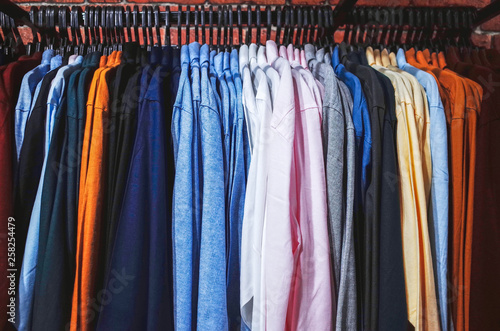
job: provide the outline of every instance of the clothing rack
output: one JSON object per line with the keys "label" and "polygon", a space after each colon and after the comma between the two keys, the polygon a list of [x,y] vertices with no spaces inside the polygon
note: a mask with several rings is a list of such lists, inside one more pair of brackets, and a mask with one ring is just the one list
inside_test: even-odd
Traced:
{"label": "clothing rack", "polygon": [[65,19],[73,25],[85,25],[105,22],[110,27],[157,26],[173,27],[204,25],[208,27],[221,23],[225,26],[262,28],[271,25],[277,27],[283,27],[287,25],[300,27],[305,26],[327,26],[334,29],[346,24],[359,24],[374,22],[384,25],[405,25],[417,27],[423,27],[425,23],[458,28],[461,21],[469,20],[469,26],[477,26],[500,14],[500,0],[496,0],[481,10],[469,6],[461,7],[383,7],[355,6],[356,0],[341,0],[337,6],[240,6],[225,5],[221,6],[187,6],[179,5],[177,10],[171,10],[167,5],[165,10],[160,10],[159,6],[144,5],[140,10],[138,6],[86,6],[85,12],[78,6],[34,6],[27,12],[9,0],[0,0],[0,11],[14,19],[17,25],[28,25],[33,22],[35,26],[41,27],[52,17],[52,24],[61,25]]}

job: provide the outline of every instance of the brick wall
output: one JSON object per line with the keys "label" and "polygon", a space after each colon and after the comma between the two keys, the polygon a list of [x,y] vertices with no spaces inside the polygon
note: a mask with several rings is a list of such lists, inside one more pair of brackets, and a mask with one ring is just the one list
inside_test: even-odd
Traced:
{"label": "brick wall", "polygon": [[[186,5],[231,4],[274,5],[283,5],[287,4],[296,5],[314,5],[337,4],[339,0],[255,0],[243,2],[236,0],[179,0],[174,4],[163,0],[53,0],[47,1],[39,0],[13,0],[18,4],[27,9],[31,6],[54,4],[72,4],[81,6],[90,5],[99,5],[108,4],[119,5],[152,4],[158,5],[161,7],[167,5],[175,6],[175,4],[182,4]],[[384,6],[474,6],[481,8],[487,5],[494,0],[358,0],[357,5]],[[477,45],[489,48],[494,47],[500,50],[500,16],[499,16],[477,28],[472,37],[473,42]],[[336,39],[342,39],[342,31],[336,32]],[[23,36],[28,36],[28,34],[23,34]]]}

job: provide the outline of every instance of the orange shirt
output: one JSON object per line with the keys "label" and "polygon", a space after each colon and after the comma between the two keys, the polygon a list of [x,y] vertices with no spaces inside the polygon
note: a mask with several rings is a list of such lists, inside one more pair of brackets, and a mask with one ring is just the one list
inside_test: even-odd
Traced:
{"label": "orange shirt", "polygon": [[[417,63],[419,68],[434,74],[444,93],[443,103],[448,124],[450,163],[450,190],[449,247],[449,277],[452,285],[450,291],[452,319],[454,323],[455,330],[468,330],[468,319],[470,288],[470,266],[472,241],[473,207],[473,194],[475,170],[475,134],[482,93],[481,87],[469,79],[462,77],[447,69],[442,55],[433,56],[427,51],[416,53],[413,49],[407,52],[407,59],[410,64]],[[437,66],[428,64],[432,60]]]}
{"label": "orange shirt", "polygon": [[101,57],[101,66],[94,74],[89,93],[87,103],[86,125],[82,150],[82,157],[80,177],[78,213],[77,248],[75,283],[73,294],[71,325],[71,331],[83,331],[92,330],[97,313],[94,308],[97,297],[96,280],[99,254],[102,202],[105,180],[104,176],[105,164],[105,153],[106,135],[104,131],[104,126],[108,113],[109,92],[106,80],[107,73],[121,63],[121,52],[114,51],[106,60],[106,56]]}

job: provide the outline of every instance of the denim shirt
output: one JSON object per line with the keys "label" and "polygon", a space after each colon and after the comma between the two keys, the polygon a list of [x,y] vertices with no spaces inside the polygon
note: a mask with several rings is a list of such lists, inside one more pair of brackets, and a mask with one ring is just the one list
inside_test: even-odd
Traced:
{"label": "denim shirt", "polygon": [[193,248],[198,238],[197,225],[201,220],[197,220],[197,213],[201,208],[200,201],[195,198],[195,192],[199,191],[199,187],[195,186],[194,178],[199,175],[199,165],[195,163],[192,154],[198,152],[195,143],[196,139],[194,135],[196,122],[193,112],[191,85],[189,78],[190,50],[188,46],[181,46],[181,72],[178,91],[173,111],[171,132],[173,142],[175,169],[176,169],[174,182],[172,220],[173,254],[174,317],[174,324],[175,330],[186,331],[192,331],[196,325],[197,289],[197,276],[194,272],[198,264],[197,252]]}
{"label": "denim shirt", "polygon": [[47,50],[43,52],[41,64],[27,73],[23,78],[20,90],[17,104],[15,108],[15,134],[17,158],[19,158],[20,151],[22,146],[27,119],[28,119],[33,102],[36,98],[34,97],[35,89],[44,76],[51,68],[51,60],[54,56],[54,50]]}
{"label": "denim shirt", "polygon": [[52,82],[47,101],[47,110],[45,140],[45,155],[40,178],[36,196],[32,211],[24,255],[23,264],[21,270],[19,292],[19,330],[31,330],[31,325],[33,304],[33,300],[36,272],[40,224],[41,197],[42,193],[48,154],[54,125],[56,112],[60,105],[66,86],[65,82],[73,71],[77,70],[81,65],[83,57],[79,56],[72,64],[60,68]]}
{"label": "denim shirt", "polygon": [[200,270],[197,321],[199,330],[228,330],[226,286],[226,229],[224,195],[224,175],[222,129],[220,117],[215,96],[209,77],[209,45],[203,45],[200,51],[201,73],[201,88],[202,96],[200,108],[200,134],[203,181],[202,186],[202,221],[200,251]]}

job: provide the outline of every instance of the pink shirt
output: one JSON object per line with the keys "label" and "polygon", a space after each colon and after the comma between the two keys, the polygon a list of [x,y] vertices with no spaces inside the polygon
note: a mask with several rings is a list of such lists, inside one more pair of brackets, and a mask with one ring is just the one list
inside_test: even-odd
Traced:
{"label": "pink shirt", "polygon": [[277,58],[278,50],[274,42],[268,41],[266,47],[268,60],[281,76],[278,103],[273,108],[269,149],[269,164],[268,187],[263,248],[263,284],[265,308],[265,330],[332,330],[332,309],[331,274],[327,222],[326,188],[319,109],[312,91],[298,69],[291,69],[289,62],[283,58]]}

